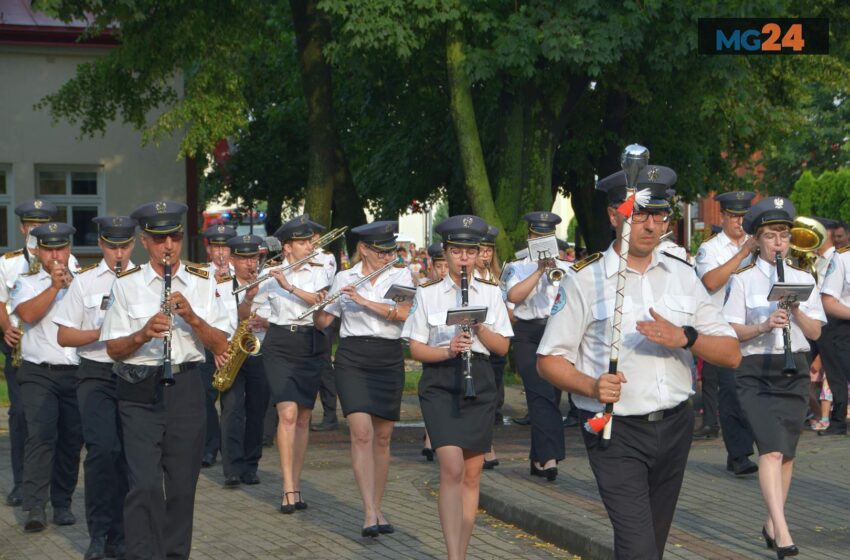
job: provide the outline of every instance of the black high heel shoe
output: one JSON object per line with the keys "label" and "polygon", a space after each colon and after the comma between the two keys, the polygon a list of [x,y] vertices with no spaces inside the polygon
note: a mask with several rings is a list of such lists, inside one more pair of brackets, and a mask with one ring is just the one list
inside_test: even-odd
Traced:
{"label": "black high heel shoe", "polygon": [[284,514],[291,514],[295,512],[296,506],[293,502],[293,504],[286,503],[287,501],[286,496],[291,494],[295,494],[298,492],[284,492],[281,501],[280,512]]}
{"label": "black high heel shoe", "polygon": [[782,560],[786,557],[797,556],[799,553],[799,548],[793,544],[785,547],[776,546],[776,552],[778,560]]}
{"label": "black high heel shoe", "polygon": [[423,449],[422,447],[421,455],[425,457],[428,462],[433,462],[434,458],[434,453],[433,449],[429,447],[425,447],[425,443],[427,439],[427,435],[423,435]]}
{"label": "black high heel shoe", "polygon": [[534,461],[531,461],[530,466],[530,474],[533,476],[537,476],[545,478],[549,481],[553,481],[556,480],[558,474],[558,470],[557,466],[544,469],[538,468],[534,463]]}
{"label": "black high heel shoe", "polygon": [[368,526],[361,529],[361,537],[369,537],[374,538],[380,536],[380,526],[377,524],[373,524],[375,525]]}
{"label": "black high heel shoe", "polygon": [[771,537],[768,534],[765,526],[763,526],[762,531],[763,538],[765,539],[766,547],[769,549],[774,549],[776,545],[775,540]]}
{"label": "black high heel shoe", "polygon": [[303,510],[307,509],[308,505],[302,500],[301,491],[295,491],[291,493],[299,494],[298,495],[298,499],[299,500],[295,501],[294,506],[296,510]]}

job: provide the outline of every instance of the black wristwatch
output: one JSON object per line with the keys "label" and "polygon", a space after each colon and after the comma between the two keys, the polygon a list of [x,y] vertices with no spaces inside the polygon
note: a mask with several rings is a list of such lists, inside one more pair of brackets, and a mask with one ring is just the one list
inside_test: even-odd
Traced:
{"label": "black wristwatch", "polygon": [[690,349],[695,343],[699,335],[698,331],[694,327],[690,326],[684,326],[683,330],[687,340],[686,344],[681,347],[684,349]]}

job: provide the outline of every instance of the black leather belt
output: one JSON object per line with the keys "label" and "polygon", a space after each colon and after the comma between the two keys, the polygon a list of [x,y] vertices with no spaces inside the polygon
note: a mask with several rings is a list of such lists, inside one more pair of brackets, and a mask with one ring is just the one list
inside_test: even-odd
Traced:
{"label": "black leather belt", "polygon": [[199,366],[203,362],[187,362],[179,364],[172,364],[172,374],[183,373],[189,371]]}
{"label": "black leather belt", "polygon": [[311,325],[275,325],[278,327],[286,331],[293,333],[308,333],[313,331],[316,329]]}
{"label": "black leather belt", "polygon": [[630,418],[652,422],[656,422],[673,415],[678,412],[687,405],[688,401],[683,401],[674,407],[669,409],[661,410],[643,415],[624,415],[619,417]]}
{"label": "black leather belt", "polygon": [[78,365],[68,365],[66,364],[62,365],[58,364],[40,363],[37,364],[32,362],[26,362],[27,363],[39,367],[50,370],[61,371],[66,371],[78,369]]}

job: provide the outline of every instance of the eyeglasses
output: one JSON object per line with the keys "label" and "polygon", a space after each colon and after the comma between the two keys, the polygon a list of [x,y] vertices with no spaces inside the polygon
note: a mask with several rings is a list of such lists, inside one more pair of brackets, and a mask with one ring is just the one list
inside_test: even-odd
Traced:
{"label": "eyeglasses", "polygon": [[791,233],[788,231],[784,231],[782,232],[772,232],[762,233],[759,237],[764,240],[772,242],[776,240],[777,238],[782,241],[789,241],[791,237]]}
{"label": "eyeglasses", "polygon": [[456,247],[448,247],[448,253],[455,257],[458,257],[464,254],[470,256],[476,256],[479,251],[479,247],[470,247],[466,248]]}
{"label": "eyeglasses", "polygon": [[644,223],[648,220],[651,215],[653,222],[658,223],[665,223],[669,221],[669,213],[645,212],[634,212],[631,217],[632,223]]}
{"label": "eyeglasses", "polygon": [[184,232],[171,232],[173,233],[161,234],[148,234],[149,237],[154,243],[159,244],[165,243],[168,238],[175,242],[183,241],[184,236]]}
{"label": "eyeglasses", "polygon": [[744,215],[742,214],[733,214],[725,211],[721,213],[725,216],[726,220],[739,221],[737,220],[743,221]]}

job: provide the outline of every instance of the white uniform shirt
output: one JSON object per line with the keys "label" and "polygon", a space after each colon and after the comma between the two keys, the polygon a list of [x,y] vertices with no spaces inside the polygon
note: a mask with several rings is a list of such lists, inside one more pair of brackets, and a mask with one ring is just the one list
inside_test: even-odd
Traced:
{"label": "white uniform shirt", "polygon": [[[763,322],[777,309],[778,302],[768,302],[767,297],[772,286],[776,281],[776,266],[759,257],[755,264],[735,273],[730,280],[729,292],[724,309],[724,316],[728,322],[743,325],[751,325]],[[783,330],[776,328],[741,343],[741,351],[743,356],[771,354],[780,354],[784,353]],[[810,318],[826,323],[826,319],[818,292],[814,288],[809,298],[800,304],[800,310]],[[807,272],[785,265],[784,270],[784,279],[785,283],[804,284],[815,284],[814,278]],[[791,342],[792,352],[807,352],[811,347],[791,315]]]}
{"label": "white uniform shirt", "polygon": [[[268,305],[270,309],[269,321],[274,324],[281,325],[295,325],[308,326],[313,324],[312,313],[301,319],[296,319],[311,306],[292,292],[285,291],[273,277],[261,283],[252,308],[256,309],[264,305]],[[285,274],[286,279],[294,287],[307,292],[316,292],[328,285],[325,269],[320,263],[309,262],[302,265],[298,271],[288,270]],[[289,260],[284,261],[288,264]]]}
{"label": "white uniform shirt", "polygon": [[[63,348],[57,342],[58,326],[52,319],[56,314],[60,303],[67,293],[69,289],[62,289],[58,293],[44,317],[35,324],[23,323],[23,335],[21,347],[21,353],[23,360],[38,364],[45,363],[56,365],[73,365],[80,364],[76,348]],[[13,312],[19,305],[32,299],[40,294],[52,284],[51,276],[43,269],[33,275],[20,275],[11,293],[11,308]]]}
{"label": "white uniform shirt", "polygon": [[[725,264],[740,252],[741,246],[735,243],[722,231],[715,236],[701,244],[695,257],[695,266],[697,274],[701,279],[707,273]],[[725,296],[729,283],[727,279],[727,283],[716,291],[710,294],[715,305],[722,309],[724,302]],[[741,263],[742,267],[750,264],[752,259],[749,255]]]}
{"label": "white uniform shirt", "polygon": [[[106,312],[115,276],[103,259],[97,266],[76,276],[63,299],[58,305],[58,309],[53,319],[56,324],[80,330],[92,330],[101,328]],[[96,362],[107,363],[113,362],[106,352],[106,342],[98,341],[93,343],[77,348],[79,356]],[[134,264],[129,262],[126,269],[132,268]]]}
{"label": "white uniform shirt", "polygon": [[[435,347],[448,347],[451,340],[462,328],[458,325],[446,326],[447,310],[461,307],[461,289],[453,283],[450,274],[438,282],[421,287],[417,290],[411,310],[402,330],[402,338],[413,340]],[[499,287],[476,279],[472,279],[469,284],[468,295],[468,303],[469,307],[482,306],[487,307],[487,314],[484,323],[491,331],[506,337],[513,337],[513,332]],[[472,351],[487,355],[490,353],[473,333]]]}
{"label": "white uniform shirt", "polygon": [[832,257],[835,252],[835,247],[831,245],[823,254],[816,257],[815,264],[815,268],[817,272],[817,286],[819,290],[822,287],[824,279],[827,273],[828,267]]}
{"label": "white uniform shirt", "polygon": [[[219,294],[223,301],[228,314],[233,317],[233,321],[238,325],[238,304],[242,302],[245,295],[244,291],[237,294],[232,293],[238,286],[243,285],[234,277],[217,284]],[[272,311],[267,300],[255,306],[252,305],[252,310],[259,317],[268,319]],[[262,342],[264,339],[267,329],[252,332]],[[268,282],[274,281],[270,279]]]}
{"label": "white uniform shirt", "polygon": [[325,276],[327,282],[324,286],[330,286],[333,282],[337,269],[337,264],[333,254],[325,251],[320,251],[318,255],[313,260],[318,263],[322,264]]}
{"label": "white uniform shirt", "polygon": [[[22,250],[6,253],[0,260],[0,301],[6,303],[7,308],[7,312],[11,312],[11,298],[10,293],[19,275],[24,274],[29,272],[30,266],[30,261],[38,259],[33,255],[29,255],[29,262],[24,254],[27,249]],[[71,254],[68,263],[69,269],[75,272],[79,270],[79,264],[76,258]]]}
{"label": "white uniform shirt", "polygon": [[685,248],[668,239],[665,239],[659,243],[657,250],[664,251],[690,263],[693,264],[693,260]]}
{"label": "white uniform shirt", "polygon": [[[150,318],[160,311],[164,279],[157,275],[149,263],[145,263],[135,272],[129,271],[115,281],[111,298],[101,331],[100,341],[106,341],[130,335],[142,329]],[[221,298],[216,289],[216,282],[212,275],[206,278],[189,273],[181,262],[172,275],[171,293],[179,292],[186,298],[196,314],[211,326],[225,332],[229,337],[235,330],[235,317],[229,316]],[[172,363],[201,362],[205,361],[205,349],[199,338],[185,321],[174,312],[173,317],[171,356]],[[131,356],[123,360],[127,364],[159,366],[163,362],[163,339],[153,338],[142,346]]]}
{"label": "white uniform shirt", "polygon": [[[353,302],[348,296],[343,295],[324,308],[326,312],[336,317],[341,317],[340,338],[355,336],[370,336],[393,340],[400,338],[403,323],[399,321],[388,321],[381,315],[377,315],[370,310]],[[392,285],[396,284],[401,286],[414,287],[408,269],[402,265],[391,268],[380,275],[374,285],[370,282],[364,282],[356,288],[357,292],[369,300],[381,303],[393,304],[393,301],[383,297]],[[362,273],[362,262],[337,274],[330,290],[331,294],[337,293],[343,288],[365,277]]]}
{"label": "white uniform shirt", "polygon": [[[721,309],[714,304],[692,267],[673,257],[654,250],[651,263],[643,274],[627,268],[623,308],[618,369],[623,372],[628,382],[622,386],[621,399],[615,405],[615,413],[623,415],[641,415],[674,407],[689,398],[692,393],[691,370],[693,359],[691,352],[683,349],[669,349],[649,341],[636,330],[636,321],[651,320],[650,307],[675,325],[692,326],[701,334],[735,337],[735,333],[722,316]],[[611,345],[619,258],[612,245],[595,261],[564,277],[560,285],[557,303],[553,308],[537,352],[541,355],[563,356],[585,375],[595,378],[608,371]],[[581,395],[572,395],[578,408],[592,412],[602,411],[603,405],[598,401]]]}
{"label": "white uniform shirt", "polygon": [[[525,300],[515,306],[514,311],[514,318],[524,320],[545,319],[549,316],[559,288],[549,281],[547,274],[543,274]],[[533,274],[538,268],[537,262],[527,257],[521,260],[509,263],[510,269],[506,274],[506,289],[508,293],[513,287]],[[569,263],[560,259],[555,259],[555,265],[565,273],[569,270]]]}
{"label": "white uniform shirt", "polygon": [[820,290],[821,294],[829,295],[834,297],[841,303],[846,306],[850,306],[850,250],[843,248],[834,252],[826,271]]}

